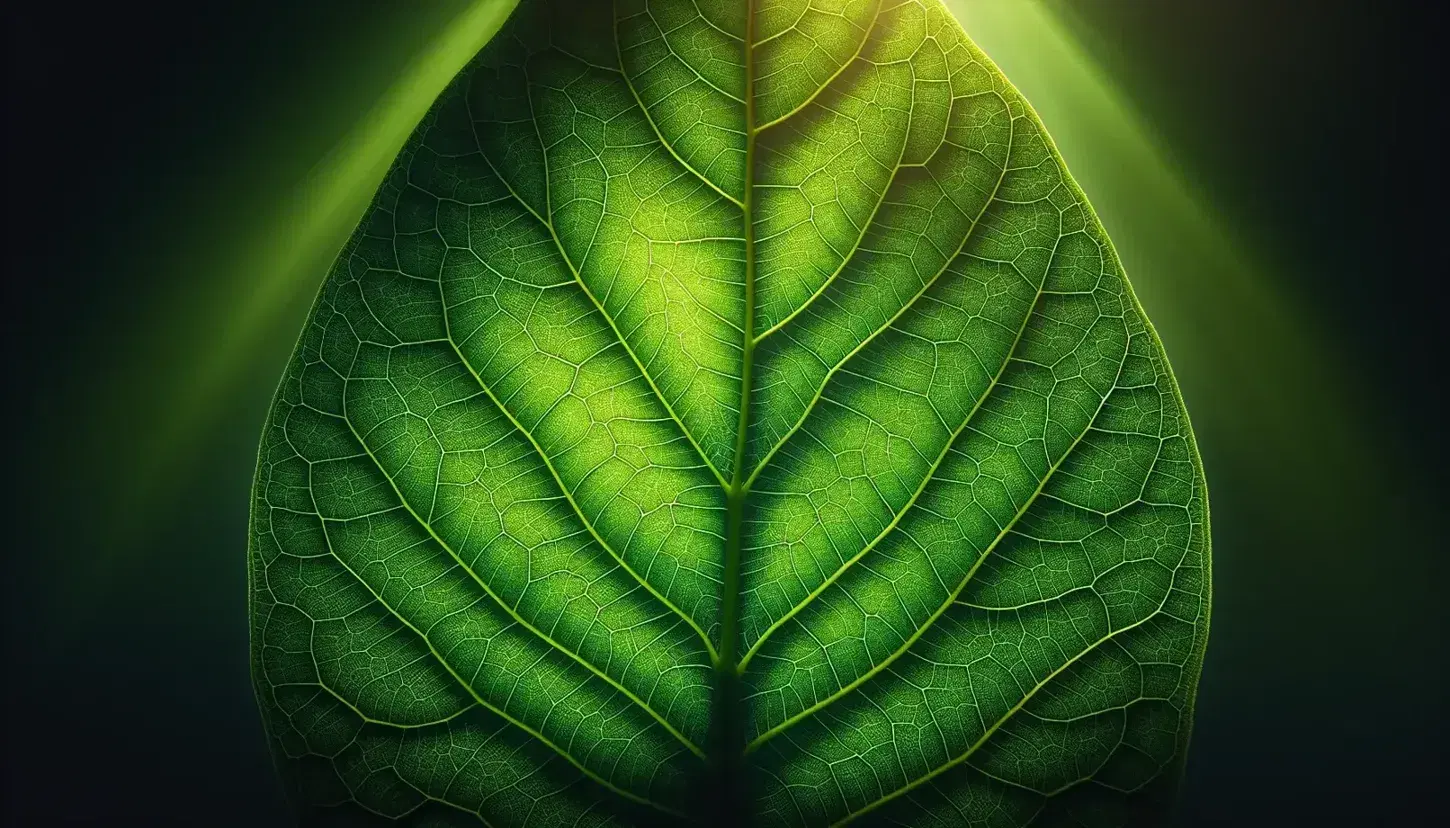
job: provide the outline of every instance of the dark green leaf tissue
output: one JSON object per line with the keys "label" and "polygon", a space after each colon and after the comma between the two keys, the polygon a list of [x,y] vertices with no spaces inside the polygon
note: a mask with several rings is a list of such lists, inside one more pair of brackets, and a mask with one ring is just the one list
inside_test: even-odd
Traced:
{"label": "dark green leaf tissue", "polygon": [[1209,613],[1209,539],[1204,475],[1171,370],[1104,232],[1033,111],[937,0],[523,0],[503,29],[439,98],[407,144],[326,279],[281,383],[263,435],[253,499],[249,562],[255,687],[280,771],[304,824],[516,827],[666,825],[1112,826],[1165,820],[1185,756]]}

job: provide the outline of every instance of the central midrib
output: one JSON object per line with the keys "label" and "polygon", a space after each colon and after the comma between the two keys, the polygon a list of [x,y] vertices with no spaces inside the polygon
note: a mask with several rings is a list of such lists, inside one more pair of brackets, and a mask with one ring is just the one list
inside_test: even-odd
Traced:
{"label": "central midrib", "polygon": [[746,445],[750,417],[754,346],[755,264],[753,214],[753,184],[756,141],[754,88],[753,43],[755,35],[754,0],[746,3],[746,23],[744,48],[746,153],[743,201],[744,265],[744,307],[740,403],[731,474],[727,490],[727,525],[721,622],[721,636],[718,668],[736,675],[739,629],[741,548],[742,544],[743,513],[749,487],[749,478],[745,463]]}
{"label": "central midrib", "polygon": [[742,202],[744,245],[744,317],[742,327],[742,359],[739,413],[730,480],[726,488],[727,520],[721,612],[721,635],[716,666],[717,681],[714,716],[717,733],[712,747],[720,753],[715,757],[725,777],[736,777],[721,787],[729,791],[738,780],[738,763],[743,759],[745,743],[739,683],[738,642],[740,636],[741,576],[744,512],[749,490],[750,477],[746,465],[746,443],[750,421],[753,374],[755,297],[755,246],[753,218],[756,139],[753,50],[755,39],[755,0],[747,0],[745,11],[744,62],[745,135],[746,139],[744,189]]}

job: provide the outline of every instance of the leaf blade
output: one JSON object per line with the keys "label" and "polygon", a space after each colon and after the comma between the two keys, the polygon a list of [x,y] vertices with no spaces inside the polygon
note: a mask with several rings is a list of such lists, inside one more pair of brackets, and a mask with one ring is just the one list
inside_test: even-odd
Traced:
{"label": "leaf blade", "polygon": [[[735,4],[634,0],[603,4],[528,1],[420,125],[327,281],[281,387],[259,458],[252,537],[254,672],[267,726],[304,805],[439,822],[633,824],[697,811],[700,787],[725,778],[710,721],[743,713],[749,794],[728,790],[763,825],[980,821],[1005,826],[1163,807],[1161,790],[1183,753],[1206,620],[1207,527],[1201,468],[1173,378],[1106,237],[1033,112],[936,0],[762,0],[748,21]],[[721,710],[735,681],[745,690],[741,711]]]}

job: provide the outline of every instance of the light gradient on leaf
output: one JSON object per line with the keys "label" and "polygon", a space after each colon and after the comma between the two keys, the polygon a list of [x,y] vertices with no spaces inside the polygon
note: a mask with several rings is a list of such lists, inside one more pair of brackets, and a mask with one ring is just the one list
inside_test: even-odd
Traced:
{"label": "light gradient on leaf", "polygon": [[255,492],[251,559],[254,669],[261,706],[294,799],[308,819],[401,821],[421,825],[624,825],[692,818],[722,747],[710,729],[732,697],[751,816],[761,826],[1121,823],[1164,808],[1186,744],[1207,619],[1208,541],[1203,476],[1169,367],[1101,228],[1032,111],[936,0],[758,0],[752,7],[712,0],[526,1],[420,124],[328,278],[281,386],[263,438]]}

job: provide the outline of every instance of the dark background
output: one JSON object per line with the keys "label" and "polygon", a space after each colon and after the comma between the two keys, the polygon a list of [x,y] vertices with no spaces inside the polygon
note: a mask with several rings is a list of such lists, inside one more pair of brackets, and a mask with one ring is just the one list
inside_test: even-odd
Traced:
{"label": "dark background", "polygon": [[[424,14],[387,2],[224,2],[183,7],[17,3],[7,8],[8,238],[4,302],[6,430],[21,463],[12,467],[5,566],[5,793],[6,824],[275,825],[286,821],[249,686],[243,560],[251,460],[269,396],[318,279],[285,299],[197,437],[145,444],[148,426],[166,404],[167,355],[189,350],[234,296],[197,288],[229,265],[227,240],[271,194],[299,179],[349,130],[378,88],[464,4],[439,2]],[[1050,0],[1062,19],[1136,106],[1192,188],[1272,272],[1276,287],[1329,343],[1340,402],[1285,400],[1314,434],[1317,419],[1350,421],[1376,469],[1326,443],[1312,467],[1263,472],[1278,454],[1196,416],[1212,494],[1216,588],[1213,622],[1182,806],[1184,824],[1408,824],[1436,811],[1431,796],[1444,781],[1444,506],[1442,369],[1445,260],[1440,115],[1443,38],[1420,3],[1297,0]],[[1211,406],[1212,383],[1192,382],[1176,359],[1191,412]],[[1340,491],[1334,502],[1289,491],[1300,476],[1307,492]],[[144,509],[126,496],[154,487]],[[1172,358],[1175,335],[1160,321]]]}

